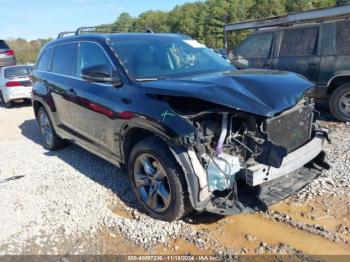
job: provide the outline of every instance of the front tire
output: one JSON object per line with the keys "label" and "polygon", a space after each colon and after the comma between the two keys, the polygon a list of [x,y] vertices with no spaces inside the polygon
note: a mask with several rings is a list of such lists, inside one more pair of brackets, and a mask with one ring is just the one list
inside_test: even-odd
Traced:
{"label": "front tire", "polygon": [[149,138],[138,143],[133,149],[130,155],[129,160],[128,171],[131,185],[138,201],[144,211],[153,218],[166,221],[172,221],[180,219],[184,216],[191,210],[191,206],[189,202],[185,179],[182,171],[167,146],[160,139],[154,138]]}
{"label": "front tire", "polygon": [[67,146],[67,142],[59,137],[56,133],[53,127],[52,123],[46,110],[42,107],[40,107],[38,111],[37,118],[40,129],[41,135],[43,139],[45,148],[51,151],[55,151],[56,150],[61,149]]}
{"label": "front tire", "polygon": [[350,83],[347,83],[340,86],[335,90],[331,96],[330,101],[330,110],[334,117],[338,120],[343,122],[347,122],[350,121]]}

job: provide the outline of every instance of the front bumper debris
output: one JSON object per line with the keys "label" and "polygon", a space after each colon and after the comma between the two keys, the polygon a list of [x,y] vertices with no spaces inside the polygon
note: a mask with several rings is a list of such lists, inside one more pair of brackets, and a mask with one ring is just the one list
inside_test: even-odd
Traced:
{"label": "front bumper debris", "polygon": [[256,186],[281,177],[291,173],[301,168],[306,164],[317,157],[322,151],[324,141],[324,137],[320,136],[317,136],[309,142],[300,148],[288,154],[283,160],[282,164],[280,168],[276,168],[272,167],[262,164],[258,164],[254,166],[247,168],[246,177],[246,183],[251,186]]}
{"label": "front bumper debris", "polygon": [[294,194],[300,190],[304,187],[309,184],[321,174],[323,170],[331,168],[325,161],[325,153],[322,151],[319,155],[306,165],[303,167],[293,172],[286,175],[260,185],[260,188],[258,196],[259,201],[265,205],[266,207],[276,203]]}

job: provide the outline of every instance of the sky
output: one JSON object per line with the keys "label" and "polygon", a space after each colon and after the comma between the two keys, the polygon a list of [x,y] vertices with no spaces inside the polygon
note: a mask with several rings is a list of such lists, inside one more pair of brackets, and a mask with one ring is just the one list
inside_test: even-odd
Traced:
{"label": "sky", "polygon": [[126,12],[133,16],[136,16],[143,12],[151,9],[168,11],[177,5],[189,2],[195,2],[195,0],[0,0],[0,39],[4,39],[21,37],[30,40],[41,38],[56,37],[60,32],[74,30],[81,26],[92,26],[101,24],[114,22],[121,13]]}

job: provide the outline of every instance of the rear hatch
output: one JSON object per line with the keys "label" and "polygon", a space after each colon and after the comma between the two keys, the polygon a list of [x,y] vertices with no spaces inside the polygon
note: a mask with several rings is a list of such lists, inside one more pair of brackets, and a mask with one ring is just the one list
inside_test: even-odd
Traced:
{"label": "rear hatch", "polygon": [[27,93],[32,91],[32,83],[30,77],[31,71],[29,67],[27,66],[12,66],[14,67],[9,67],[5,68],[4,72],[5,80],[6,78],[5,86],[11,90],[11,92],[20,93]]}

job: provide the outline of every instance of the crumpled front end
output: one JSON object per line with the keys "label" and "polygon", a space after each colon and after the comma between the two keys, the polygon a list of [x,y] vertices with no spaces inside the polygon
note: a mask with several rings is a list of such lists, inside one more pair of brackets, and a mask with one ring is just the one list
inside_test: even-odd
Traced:
{"label": "crumpled front end", "polygon": [[247,211],[255,208],[268,206],[281,200],[293,194],[314,180],[324,169],[328,169],[329,165],[325,161],[325,154],[323,150],[323,144],[328,138],[327,132],[319,127],[314,119],[315,112],[313,103],[309,101],[303,101],[292,108],[275,117],[268,118],[240,111],[219,109],[212,109],[194,114],[187,114],[182,111],[182,116],[191,121],[196,128],[195,134],[178,138],[170,142],[172,150],[188,179],[192,203],[195,209],[221,214],[233,214]]}

